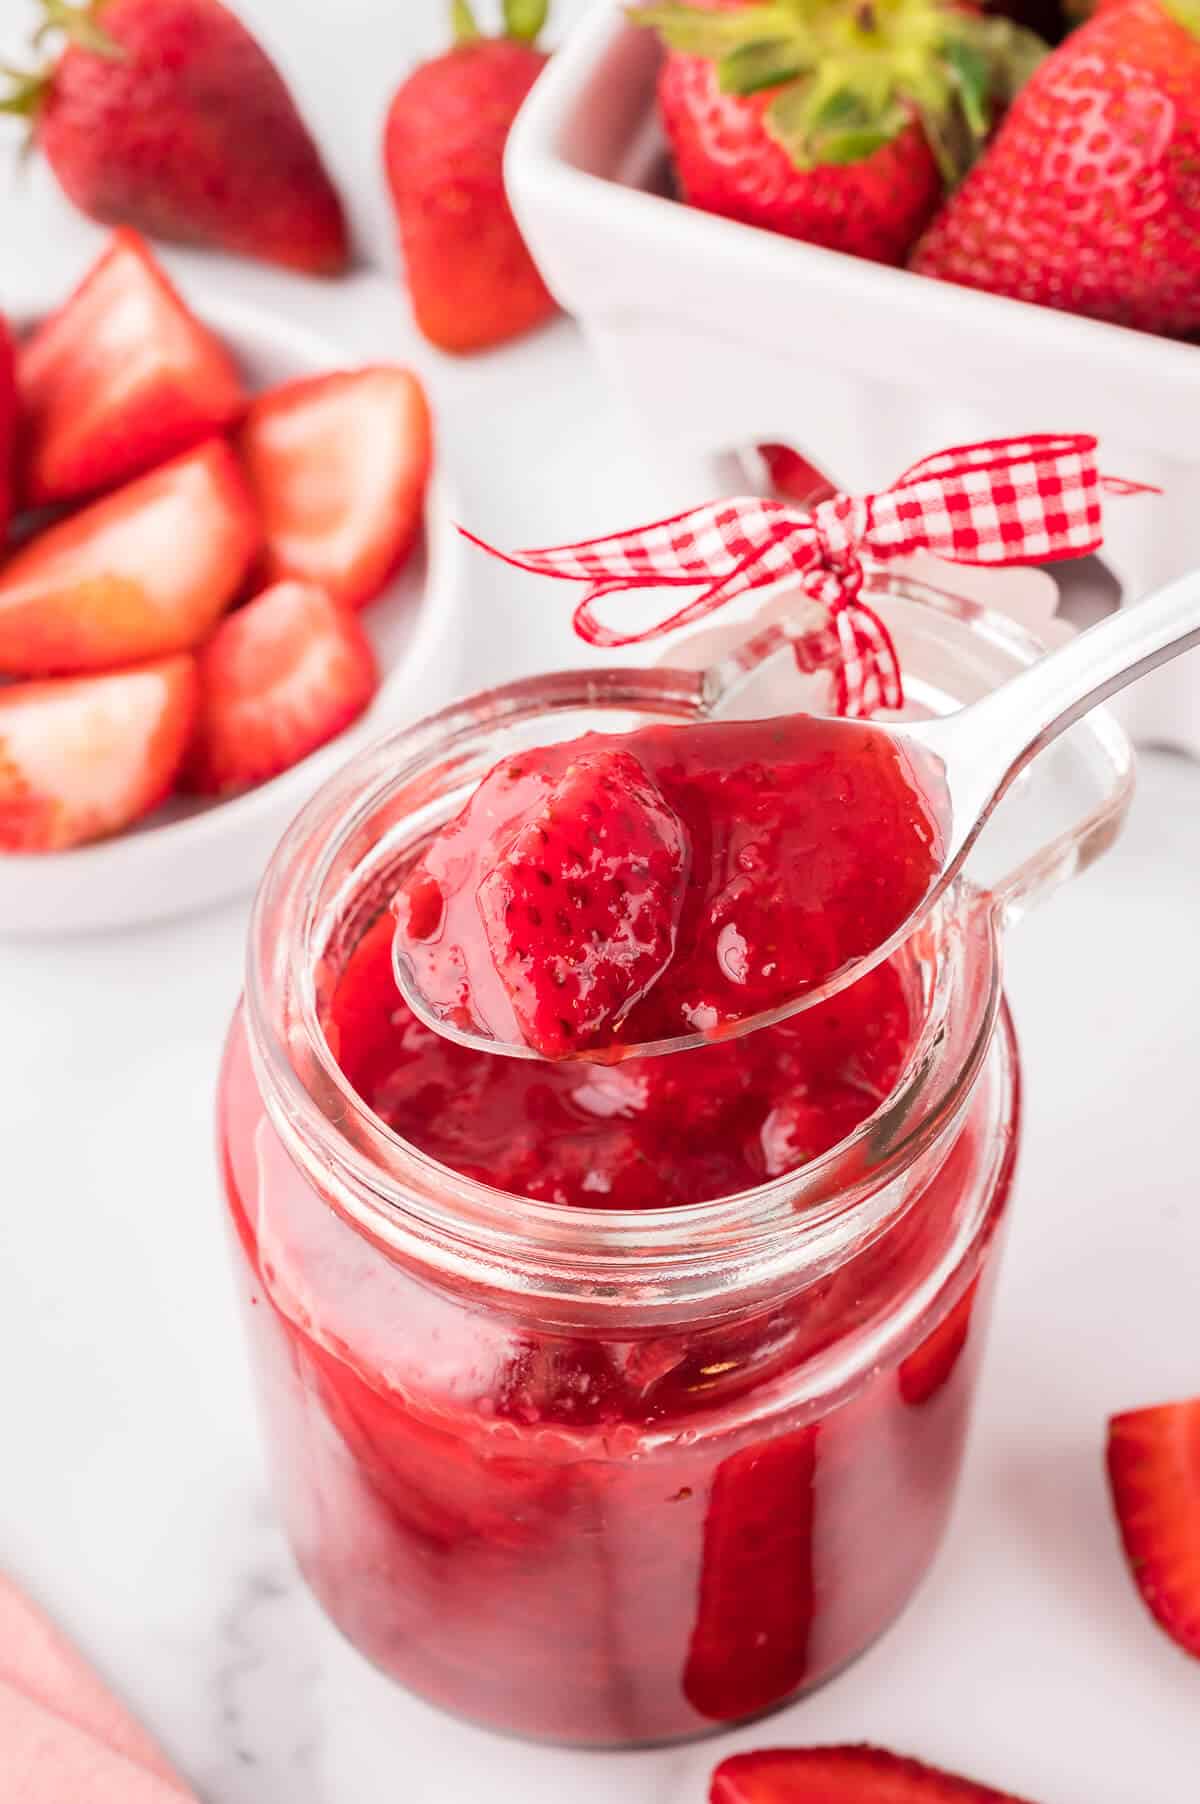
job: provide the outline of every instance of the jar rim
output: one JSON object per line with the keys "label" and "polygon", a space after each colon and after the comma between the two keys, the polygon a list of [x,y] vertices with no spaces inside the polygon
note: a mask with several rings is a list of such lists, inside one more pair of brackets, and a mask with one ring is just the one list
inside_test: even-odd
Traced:
{"label": "jar rim", "polygon": [[250,1045],[264,1104],[290,1153],[337,1210],[361,1233],[400,1256],[421,1258],[466,1279],[520,1291],[603,1294],[606,1287],[640,1282],[677,1295],[716,1295],[736,1277],[739,1287],[839,1262],[900,1205],[901,1177],[962,1118],[988,1052],[1002,999],[996,917],[986,897],[960,880],[924,929],[933,977],[920,1030],[891,1095],[846,1140],[800,1169],[730,1196],[645,1211],[595,1210],[521,1198],[455,1172],[398,1135],[371,1110],[342,1074],[319,1020],[317,973],[328,956],[330,932],[349,907],[353,885],[338,877],[338,861],[359,841],[372,844],[372,824],[395,812],[397,797],[422,798],[438,758],[450,774],[468,768],[472,746],[485,736],[491,744],[483,769],[496,761],[495,734],[573,712],[649,713],[661,720],[703,717],[709,673],[619,666],[524,678],[458,703],[362,752],[320,790],[285,835],[259,888],[250,935],[246,988]]}

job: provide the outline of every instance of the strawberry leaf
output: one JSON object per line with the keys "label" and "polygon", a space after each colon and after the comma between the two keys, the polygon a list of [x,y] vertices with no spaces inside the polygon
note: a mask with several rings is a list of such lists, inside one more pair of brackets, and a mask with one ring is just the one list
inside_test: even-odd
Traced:
{"label": "strawberry leaf", "polygon": [[633,23],[655,30],[668,49],[719,61],[748,46],[787,37],[796,31],[796,14],[787,5],[750,5],[733,12],[711,12],[680,3],[630,7],[626,14]]}
{"label": "strawberry leaf", "polygon": [[947,42],[944,54],[957,87],[959,99],[969,128],[974,138],[983,139],[990,129],[990,100],[992,88],[992,71],[986,58],[976,47],[962,40]]}
{"label": "strawberry leaf", "polygon": [[549,9],[549,0],[504,0],[503,14],[506,36],[519,42],[534,43],[545,26]]}
{"label": "strawberry leaf", "polygon": [[109,60],[124,60],[124,49],[102,28],[98,21],[101,0],[79,0],[75,5],[69,0],[41,0],[44,16],[34,35],[34,46],[40,46],[49,35],[60,31],[73,46]]}
{"label": "strawberry leaf", "polygon": [[745,96],[795,80],[807,67],[794,38],[748,44],[721,58],[717,64],[719,84],[722,92]]}
{"label": "strawberry leaf", "polygon": [[469,0],[452,0],[451,21],[453,40],[457,46],[481,41],[481,34]]}

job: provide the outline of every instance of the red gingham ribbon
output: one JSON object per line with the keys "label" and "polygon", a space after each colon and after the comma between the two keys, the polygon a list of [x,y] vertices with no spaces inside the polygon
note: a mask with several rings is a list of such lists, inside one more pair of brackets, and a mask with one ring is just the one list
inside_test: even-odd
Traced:
{"label": "red gingham ribbon", "polygon": [[[511,565],[552,577],[590,584],[573,618],[576,632],[594,646],[611,647],[639,643],[698,620],[745,591],[791,578],[827,615],[824,625],[796,642],[797,657],[805,670],[833,664],[837,712],[856,717],[903,705],[903,684],[895,648],[886,626],[861,597],[864,558],[880,562],[926,550],[947,561],[995,566],[1048,561],[1090,553],[1101,545],[1101,478],[1095,461],[1096,439],[1082,435],[1039,435],[959,447],[929,456],[908,469],[891,488],[871,496],[832,495],[808,513],[775,498],[745,497],[715,502],[665,520],[591,541],[506,554],[465,532],[465,536]],[[701,593],[647,629],[623,633],[603,624],[594,605],[608,596],[649,587],[700,587]]]}

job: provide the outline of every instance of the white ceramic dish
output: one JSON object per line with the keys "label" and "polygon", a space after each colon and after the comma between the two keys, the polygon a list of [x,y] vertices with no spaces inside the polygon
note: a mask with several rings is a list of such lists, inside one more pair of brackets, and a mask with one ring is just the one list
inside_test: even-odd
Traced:
{"label": "white ceramic dish", "polygon": [[[1200,349],[937,282],[707,215],[668,198],[666,151],[657,123],[653,90],[660,54],[654,35],[627,24],[615,0],[599,0],[535,87],[511,135],[506,176],[514,208],[550,286],[581,325],[651,435],[655,457],[694,475],[698,495],[729,484],[727,453],[776,439],[795,444],[847,490],[876,489],[934,449],[986,437],[1042,431],[1086,431],[1100,438],[1105,470],[1162,488],[1165,495],[1113,501],[1107,509],[1105,560],[1129,599],[1200,561]],[[1180,744],[1200,756],[1200,655],[1194,654],[1131,691],[1124,713],[1140,737]]]}
{"label": "white ceramic dish", "polygon": [[[423,543],[389,587],[361,616],[379,656],[383,681],[369,709],[350,729],[278,778],[238,797],[211,803],[173,802],[122,836],[60,854],[0,857],[0,933],[43,934],[115,927],[186,912],[249,890],[290,819],[327,776],[363,743],[436,707],[453,692],[461,641],[460,541],[444,486],[436,477],[427,497]],[[220,284],[192,259],[180,286],[189,302],[236,352],[252,391],[302,375],[371,360],[351,339],[306,323],[315,311],[337,318],[337,298],[331,286],[278,278],[257,284],[271,298],[261,304],[229,300]],[[52,292],[6,291],[1,300],[18,325],[41,314],[67,291],[61,283]]]}

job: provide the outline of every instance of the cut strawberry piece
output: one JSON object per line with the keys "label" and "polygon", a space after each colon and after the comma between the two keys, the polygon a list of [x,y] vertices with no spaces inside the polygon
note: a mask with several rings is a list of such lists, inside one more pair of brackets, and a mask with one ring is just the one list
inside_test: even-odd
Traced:
{"label": "cut strawberry piece", "polygon": [[298,762],[347,727],[367,706],[379,684],[374,654],[359,622],[315,586],[286,581],[271,587],[223,622],[200,656],[201,694],[200,718],[187,774],[188,786],[204,794],[226,794],[265,781]]}
{"label": "cut strawberry piece", "polygon": [[262,395],[251,407],[241,437],[241,452],[265,524],[267,576],[319,582],[342,605],[359,607],[376,595],[403,561],[416,541],[431,458],[431,422],[423,390],[412,373],[395,366],[375,366],[295,381]]}
{"label": "cut strawberry piece", "polygon": [[19,406],[16,385],[16,368],[14,343],[6,320],[0,315],[0,547],[4,542],[14,505],[14,479]]}
{"label": "cut strawberry piece", "polygon": [[546,1057],[560,1057],[610,1034],[661,974],[672,955],[689,866],[685,831],[635,757],[623,750],[602,750],[579,757],[523,826],[478,887],[478,905],[496,970],[508,993],[527,1044]]}
{"label": "cut strawberry piece", "polygon": [[1014,1795],[926,1765],[913,1759],[868,1746],[831,1746],[801,1749],[772,1749],[733,1756],[717,1766],[711,1781],[710,1804],[1022,1804]]}
{"label": "cut strawberry piece", "polygon": [[0,672],[13,675],[71,674],[113,667],[195,647],[236,594],[258,544],[258,523],[234,456],[225,444],[214,439],[50,528],[21,549],[0,572]]}
{"label": "cut strawberry piece", "polygon": [[1112,1493],[1127,1559],[1146,1605],[1165,1632],[1191,1655],[1200,1659],[1200,1397],[1189,1401],[1120,1414],[1109,1422],[1107,1461]]}
{"label": "cut strawberry piece", "polygon": [[195,664],[191,656],[179,656],[108,674],[26,684],[0,689],[0,853],[51,852],[117,832],[150,811],[171,792],[192,734],[196,704]]}
{"label": "cut strawberry piece", "polygon": [[684,1692],[695,1709],[711,1720],[732,1721],[753,1715],[783,1700],[804,1681],[814,1608],[813,1545],[818,1428],[810,1427],[731,1455],[717,1469],[705,1523],[699,1611],[684,1675]]}
{"label": "cut strawberry piece", "polygon": [[241,413],[245,399],[235,363],[214,335],[191,313],[137,233],[123,229],[63,307],[44,321],[20,351],[19,378],[25,418],[23,451],[25,499],[38,506],[114,486],[162,462],[227,426]]}

